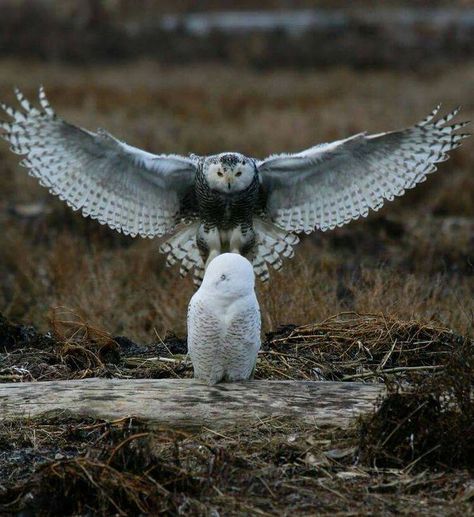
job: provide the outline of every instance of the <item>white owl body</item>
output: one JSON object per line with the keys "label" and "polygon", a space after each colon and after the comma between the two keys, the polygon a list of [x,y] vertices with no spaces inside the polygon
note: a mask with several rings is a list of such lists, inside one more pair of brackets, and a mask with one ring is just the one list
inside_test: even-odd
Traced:
{"label": "white owl body", "polygon": [[260,344],[260,333],[261,323],[259,306],[254,291],[254,275],[251,264],[239,254],[227,253],[219,256],[210,263],[201,286],[191,299],[188,309],[188,351],[193,365],[195,378],[205,381],[209,384],[215,384],[221,381],[235,381],[249,379],[253,373]]}

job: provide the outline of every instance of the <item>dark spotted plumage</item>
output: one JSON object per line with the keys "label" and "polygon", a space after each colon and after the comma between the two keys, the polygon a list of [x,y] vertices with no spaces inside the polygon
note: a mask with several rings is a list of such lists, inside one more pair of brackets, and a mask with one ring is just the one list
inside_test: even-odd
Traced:
{"label": "dark spotted plumage", "polygon": [[12,151],[24,156],[22,163],[40,182],[74,209],[126,235],[148,237],[169,235],[159,250],[168,255],[168,264],[180,263],[182,275],[194,269],[198,282],[207,261],[226,250],[242,254],[252,261],[256,273],[265,281],[268,277],[268,266],[280,269],[283,257],[291,257],[299,234],[328,230],[365,216],[424,180],[468,135],[458,132],[466,123],[448,124],[458,110],[436,120],[437,109],[418,124],[403,130],[373,135],[361,133],[339,141],[318,145],[298,153],[273,155],[259,161],[238,153],[228,152],[206,157],[151,154],[120,141],[104,131],[91,132],[68,123],[54,113],[41,88],[38,107],[32,105],[16,90],[20,109],[0,105],[12,120],[0,122],[0,136],[10,143]]}
{"label": "dark spotted plumage", "polygon": [[233,168],[240,162],[242,163],[243,161],[239,156],[234,153],[226,153],[228,154],[223,154],[218,157],[220,158],[216,158],[224,167]]}
{"label": "dark spotted plumage", "polygon": [[242,225],[247,228],[251,228],[253,218],[260,196],[260,183],[258,177],[257,170],[251,184],[243,190],[232,194],[221,193],[210,188],[204,176],[201,165],[198,169],[196,176],[195,189],[199,214],[201,220],[205,226],[216,226],[222,230],[230,230],[238,225]]}

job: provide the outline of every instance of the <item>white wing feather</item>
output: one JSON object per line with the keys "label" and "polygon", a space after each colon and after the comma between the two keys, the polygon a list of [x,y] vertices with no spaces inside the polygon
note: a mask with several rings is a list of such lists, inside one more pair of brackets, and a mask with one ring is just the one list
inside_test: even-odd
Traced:
{"label": "white wing feather", "polygon": [[154,237],[170,232],[180,220],[180,202],[185,193],[194,183],[195,163],[190,159],[176,155],[154,155],[123,143],[104,131],[93,133],[70,124],[55,115],[41,87],[39,94],[41,109],[34,108],[17,89],[15,93],[22,109],[17,110],[4,105],[0,105],[13,120],[9,122],[0,121],[0,135],[11,144],[12,151],[25,157],[22,162],[32,176],[37,177],[41,184],[57,195],[75,210],[81,210],[84,216],[89,216],[114,229],[132,236]]}
{"label": "white wing feather", "polygon": [[418,124],[405,130],[374,135],[358,134],[346,139],[316,146],[296,154],[272,155],[257,164],[263,187],[267,194],[267,210],[273,222],[288,231],[309,233],[316,228],[325,231],[347,223],[351,220],[367,216],[370,209],[378,210],[386,200],[391,200],[426,179],[426,175],[436,170],[436,163],[446,160],[449,151],[459,146],[462,139],[470,135],[455,133],[468,122],[445,126],[457,114],[458,108],[443,118],[433,121],[439,106],[428,117]]}

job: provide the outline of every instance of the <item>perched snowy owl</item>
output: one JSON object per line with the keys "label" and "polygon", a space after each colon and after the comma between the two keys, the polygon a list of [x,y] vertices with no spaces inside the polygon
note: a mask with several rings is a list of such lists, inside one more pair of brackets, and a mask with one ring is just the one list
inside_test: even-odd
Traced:
{"label": "perched snowy owl", "polygon": [[19,91],[15,93],[21,106],[19,110],[1,105],[13,121],[0,123],[1,136],[10,143],[14,152],[26,156],[21,163],[46,187],[75,209],[126,235],[148,237],[169,235],[160,250],[168,255],[168,264],[180,262],[183,275],[193,268],[199,284],[205,265],[222,252],[229,251],[242,254],[251,261],[257,275],[263,280],[268,279],[268,265],[279,270],[283,257],[291,257],[298,233],[332,229],[380,208],[385,200],[392,200],[425,179],[467,135],[455,132],[466,124],[447,125],[459,109],[442,118],[435,120],[438,108],[417,125],[400,131],[370,135],[360,133],[346,139],[319,145],[295,154],[276,154],[260,160],[234,152],[227,152],[211,156],[151,154],[123,143],[104,131],[91,132],[72,125],[56,116],[40,88],[39,97],[40,107],[32,107]]}
{"label": "perched snowy owl", "polygon": [[194,369],[194,376],[211,384],[215,384],[223,380],[232,381],[249,379],[253,374],[260,345],[260,336],[261,322],[259,306],[254,290],[255,280],[252,266],[246,258],[234,253],[223,253],[212,260],[206,269],[202,284],[190,301],[188,309],[188,349]]}

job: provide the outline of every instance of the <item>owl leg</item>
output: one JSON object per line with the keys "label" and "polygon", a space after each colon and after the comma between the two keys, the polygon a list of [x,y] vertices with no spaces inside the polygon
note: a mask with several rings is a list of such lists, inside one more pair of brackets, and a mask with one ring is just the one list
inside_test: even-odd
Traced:
{"label": "owl leg", "polygon": [[200,225],[197,235],[197,244],[206,268],[213,259],[221,253],[221,240],[219,231],[217,227],[209,227],[205,225]]}
{"label": "owl leg", "polygon": [[247,257],[253,249],[256,241],[255,231],[251,228],[246,228],[242,226],[239,226],[233,229],[230,237],[229,248],[232,253],[238,253],[242,255]]}

